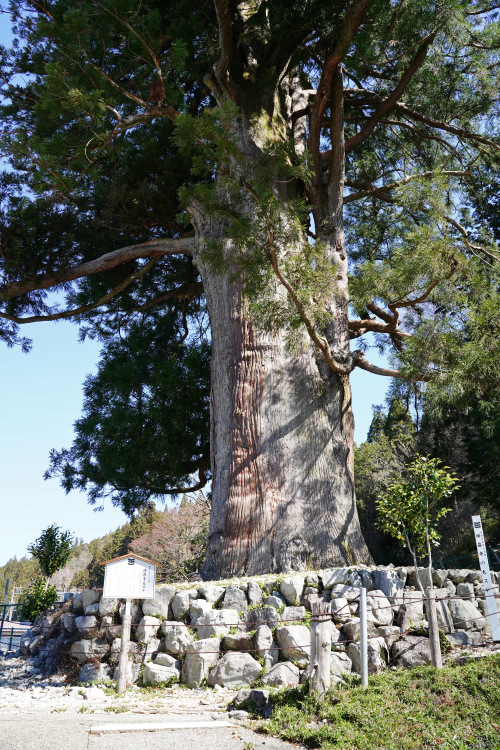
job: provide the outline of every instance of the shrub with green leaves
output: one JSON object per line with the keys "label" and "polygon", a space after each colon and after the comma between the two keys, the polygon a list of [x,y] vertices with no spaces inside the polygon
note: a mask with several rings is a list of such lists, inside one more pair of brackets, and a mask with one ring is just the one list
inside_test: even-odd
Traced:
{"label": "shrub with green leaves", "polygon": [[24,593],[20,597],[17,609],[18,615],[22,620],[27,621],[34,622],[39,615],[45,610],[50,608],[56,603],[58,598],[55,586],[47,586],[45,578],[38,578],[33,582],[28,590]]}
{"label": "shrub with green leaves", "polygon": [[[378,526],[387,533],[397,539],[402,545],[406,545],[413,557],[415,568],[418,567],[417,555],[427,555],[430,568],[432,564],[432,547],[438,546],[441,538],[436,526],[438,521],[452,509],[443,507],[444,501],[449,500],[458,486],[457,478],[447,471],[447,467],[440,468],[440,459],[418,456],[406,469],[406,479],[396,481],[389,486],[386,492],[377,499],[377,508],[379,515]],[[417,575],[419,586],[423,590]]]}

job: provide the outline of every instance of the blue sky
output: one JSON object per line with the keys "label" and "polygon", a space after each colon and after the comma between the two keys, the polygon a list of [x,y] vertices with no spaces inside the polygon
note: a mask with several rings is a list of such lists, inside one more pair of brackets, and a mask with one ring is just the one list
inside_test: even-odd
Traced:
{"label": "blue sky", "polygon": [[[1,530],[0,566],[15,555],[21,558],[26,552],[26,546],[37,538],[44,528],[55,523],[87,541],[100,536],[126,522],[125,514],[108,504],[103,512],[96,513],[87,503],[84,493],[73,492],[66,496],[56,479],[44,481],[43,474],[47,468],[49,452],[52,448],[70,447],[73,437],[73,424],[81,412],[83,382],[86,375],[95,370],[100,345],[92,341],[78,342],[78,328],[66,320],[56,323],[41,323],[28,326],[21,332],[33,340],[33,350],[28,354],[0,345],[0,487]],[[389,380],[357,370],[352,377],[353,400],[356,426],[356,442],[363,442],[372,417],[372,405],[383,403]],[[10,23],[7,15],[0,15],[0,43],[9,43]],[[374,354],[369,358],[380,363],[380,359]]]}

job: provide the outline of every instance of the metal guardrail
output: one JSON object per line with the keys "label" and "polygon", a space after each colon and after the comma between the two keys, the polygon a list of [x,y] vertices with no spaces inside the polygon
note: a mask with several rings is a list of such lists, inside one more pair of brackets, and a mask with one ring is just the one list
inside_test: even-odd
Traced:
{"label": "metal guardrail", "polygon": [[[452,568],[463,569],[471,569],[475,570],[479,569],[478,558],[477,551],[469,554],[443,560],[440,561],[443,568],[448,569]],[[487,550],[490,567],[491,570],[498,572],[500,571],[500,547],[487,546]]]}
{"label": "metal guardrail", "polygon": [[19,642],[22,636],[31,625],[31,623],[14,621],[6,618],[8,608],[17,608],[17,603],[0,605],[2,610],[2,615],[0,621],[0,652],[7,653],[18,650]]}

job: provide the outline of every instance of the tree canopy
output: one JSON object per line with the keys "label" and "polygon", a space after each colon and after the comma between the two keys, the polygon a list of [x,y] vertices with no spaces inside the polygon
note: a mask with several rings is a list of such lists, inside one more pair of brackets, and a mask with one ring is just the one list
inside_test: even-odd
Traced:
{"label": "tree canopy", "polygon": [[[26,323],[72,317],[85,334],[103,339],[105,358],[127,372],[126,351],[153,365],[140,373],[149,402],[143,426],[154,413],[155,332],[163,327],[183,375],[205,395],[191,356],[196,352],[206,368],[206,307],[213,317],[214,295],[206,286],[210,273],[240,278],[243,292],[240,309],[270,335],[285,330],[291,352],[303,350],[305,335],[322,361],[323,380],[337,376],[349,401],[346,377],[356,367],[378,374],[437,384],[449,394],[466,387],[477,395],[498,386],[499,324],[497,225],[485,202],[498,166],[498,76],[500,33],[497,7],[471,0],[353,0],[276,2],[113,0],[11,0],[8,6],[17,40],[2,52],[2,153],[10,165],[1,176],[0,255],[0,335],[8,345],[29,345],[19,332]],[[95,451],[87,442],[90,428],[105,436],[106,409],[118,420],[121,406],[138,398],[132,391],[104,388],[110,372],[104,363],[97,377],[87,382],[85,415],[78,425],[78,438],[70,452],[53,454],[54,470],[62,471],[66,486],[89,487],[92,501],[109,491],[130,511],[153,495],[181,491],[194,471],[206,477],[206,426],[186,424],[186,440],[173,437],[180,450],[169,450],[169,466],[139,464],[152,482],[142,481]],[[369,362],[369,345],[388,351],[392,364],[384,369]],[[164,390],[190,400],[171,373]],[[149,438],[140,438],[138,452],[149,452]],[[64,302],[50,294],[55,288],[63,290]]]}

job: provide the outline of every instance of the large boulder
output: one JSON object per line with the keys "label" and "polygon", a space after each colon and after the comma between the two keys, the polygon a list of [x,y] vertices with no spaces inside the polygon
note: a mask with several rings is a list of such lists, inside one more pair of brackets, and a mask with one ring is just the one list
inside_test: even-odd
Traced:
{"label": "large boulder", "polygon": [[444,569],[432,569],[432,576],[433,584],[438,588],[442,588],[448,578],[448,570]]}
{"label": "large boulder", "polygon": [[221,642],[221,649],[224,651],[252,651],[254,647],[253,641],[251,635],[245,631],[239,630],[235,633],[229,633],[228,635],[224,636]]}
{"label": "large boulder", "polygon": [[288,605],[298,605],[302,596],[304,586],[305,576],[301,575],[287,577],[281,580],[279,588],[280,592]]}
{"label": "large boulder", "polygon": [[376,625],[388,625],[392,624],[393,616],[393,610],[391,604],[388,599],[384,594],[382,590],[375,589],[367,595],[366,599],[367,607],[367,619],[374,623]]}
{"label": "large boulder", "polygon": [[261,711],[270,707],[270,693],[268,690],[241,688],[233,700],[233,705],[237,708],[244,708],[246,705],[251,704],[256,707]]}
{"label": "large boulder", "polygon": [[[130,609],[131,619],[131,623],[135,624],[139,623],[142,617],[142,608],[140,604],[137,600],[132,600]],[[120,618],[122,622],[125,614],[125,603],[121,603],[119,609]]]}
{"label": "large boulder", "polygon": [[280,662],[276,664],[270,669],[268,673],[263,676],[261,680],[262,684],[277,688],[291,686],[298,686],[300,679],[300,671],[298,667],[291,662],[287,661],[288,662]]}
{"label": "large boulder", "polygon": [[358,588],[347,585],[341,584],[337,584],[332,587],[331,592],[331,599],[333,600],[339,598],[345,599],[349,602],[353,602],[355,600],[359,601],[360,592]]}
{"label": "large boulder", "polygon": [[[371,638],[367,642],[368,670],[369,674],[378,674],[387,668],[388,658],[388,652],[385,640],[381,637]],[[350,643],[347,647],[347,653],[352,662],[352,670],[361,675],[361,651],[360,642],[355,643]]]}
{"label": "large boulder", "polygon": [[285,606],[285,600],[279,595],[274,594],[264,598],[263,603],[266,607],[272,607],[278,610]]}
{"label": "large boulder", "polygon": [[[138,681],[142,667],[142,665],[140,662],[134,661],[129,658],[126,664],[126,684],[129,685],[134,683]],[[113,672],[113,680],[118,682],[119,676],[119,666],[117,665]]]}
{"label": "large boulder", "polygon": [[81,601],[82,607],[84,611],[88,606],[98,602],[101,599],[102,591],[98,591],[91,589],[84,589],[81,594]]}
{"label": "large boulder", "polygon": [[197,631],[199,638],[204,639],[214,636],[221,637],[228,634],[232,627],[238,627],[239,621],[239,615],[238,611],[229,609],[223,609],[221,610],[212,610],[203,614],[198,618],[194,627]]}
{"label": "large boulder", "polygon": [[[418,575],[420,582],[423,587],[424,591],[431,586],[431,578],[429,574],[428,568],[420,567],[418,569]],[[407,585],[415,587],[416,590],[421,590],[418,583],[415,568],[411,568],[409,573]]]}
{"label": "large boulder", "polygon": [[424,614],[422,596],[421,591],[405,591],[403,595],[403,603],[399,609],[397,616],[396,621],[403,631],[415,628],[419,628],[423,626]]}
{"label": "large boulder", "polygon": [[231,585],[226,589],[223,600],[222,607],[224,609],[235,610],[238,612],[247,610],[248,606],[248,603],[246,595],[242,589],[236,586]]}
{"label": "large boulder", "polygon": [[303,625],[280,626],[276,631],[276,638],[282,654],[285,659],[298,663],[300,667],[305,667],[308,663],[310,659],[311,635],[309,628]]}
{"label": "large boulder", "polygon": [[[352,617],[349,621],[342,625],[342,633],[346,641],[356,641],[360,640],[360,633],[361,629],[359,617]],[[377,630],[374,624],[371,620],[367,619],[367,635],[370,637],[377,636]]]}
{"label": "large boulder", "polygon": [[372,576],[375,589],[382,592],[383,595],[393,600],[401,599],[403,594],[404,584],[396,570],[390,569],[381,570],[380,569],[372,571]]}
{"label": "large boulder", "polygon": [[199,688],[208,675],[210,667],[214,666],[219,658],[220,646],[220,642],[218,638],[207,638],[201,640],[195,641],[190,647],[185,657],[182,668],[182,681],[190,688]]}
{"label": "large boulder", "polygon": [[191,601],[189,612],[190,611],[191,625],[194,625],[200,616],[205,613],[211,611],[213,607],[212,603],[204,599],[195,599]]}
{"label": "large boulder", "polygon": [[333,588],[336,584],[346,584],[348,580],[349,576],[352,571],[348,568],[340,568],[338,569],[333,569],[325,570],[321,573],[321,577],[323,585],[323,588],[328,590]]}
{"label": "large boulder", "polygon": [[116,598],[101,598],[99,602],[99,613],[101,617],[112,616],[118,611],[120,604],[120,599]]}
{"label": "large boulder", "polygon": [[284,624],[288,624],[294,622],[300,622],[304,621],[305,617],[306,610],[304,606],[286,606],[281,615],[281,619]]}
{"label": "large boulder", "polygon": [[155,588],[155,597],[152,599],[147,599],[142,602],[142,608],[144,615],[156,617],[161,620],[168,619],[169,613],[169,606],[175,594],[175,587],[168,585],[160,585]]}
{"label": "large boulder", "polygon": [[174,662],[174,664],[163,664],[155,662],[146,664],[142,677],[143,685],[150,686],[155,686],[180,680],[180,662]]}
{"label": "large boulder", "polygon": [[449,579],[456,585],[465,581],[471,571],[467,569],[448,569],[448,575]]}
{"label": "large boulder", "polygon": [[105,664],[96,664],[92,662],[85,663],[79,672],[79,682],[86,683],[96,683],[105,682],[111,679],[111,668]]}
{"label": "large boulder", "polygon": [[430,641],[428,638],[421,636],[414,636],[408,635],[393,644],[391,651],[392,658],[396,666],[407,668],[432,664]]}
{"label": "large boulder", "polygon": [[196,598],[197,591],[189,590],[179,591],[173,596],[171,602],[171,607],[175,620],[180,620],[189,612],[191,600]]}
{"label": "large boulder", "polygon": [[248,584],[247,595],[249,604],[252,606],[262,603],[262,590],[258,583],[254,581],[250,581]]}
{"label": "large boulder", "polygon": [[155,638],[162,621],[155,617],[149,616],[143,616],[141,619],[139,624],[136,629],[136,638],[139,643],[148,643],[151,639]]}
{"label": "large boulder", "polygon": [[474,597],[474,584],[467,582],[461,582],[456,587],[456,596],[468,598],[472,601]]}
{"label": "large boulder", "polygon": [[487,622],[477,607],[470,600],[452,599],[448,602],[449,609],[453,620],[454,627],[466,630],[483,629],[487,627]]}
{"label": "large boulder", "polygon": [[75,628],[75,621],[76,617],[74,613],[70,612],[65,612],[61,618],[61,624],[66,631],[72,632]]}
{"label": "large boulder", "polygon": [[446,588],[434,589],[434,594],[436,602],[436,609],[438,624],[440,629],[447,633],[453,632],[454,628],[453,620],[449,606],[449,593]]}
{"label": "large boulder", "polygon": [[[361,582],[361,587],[365,588],[368,592],[376,588],[381,588],[380,586],[376,587],[374,583],[374,580],[371,572],[365,569],[357,570],[357,574]],[[354,585],[350,576],[349,581],[350,585]]]}
{"label": "large boulder", "polygon": [[281,623],[281,618],[279,613],[273,606],[263,606],[265,607],[249,610],[243,613],[241,619],[241,624],[249,631],[255,630],[260,624],[267,624],[272,629],[276,628]]}
{"label": "large boulder", "polygon": [[198,593],[199,597],[203,598],[207,601],[213,604],[217,602],[221,597],[224,593],[225,589],[221,586],[211,583],[207,583],[198,588]]}
{"label": "large boulder", "polygon": [[94,655],[93,650],[93,640],[80,640],[72,643],[69,649],[70,656],[76,659],[78,663],[83,664],[87,662],[91,657],[92,659]]}
{"label": "large boulder", "polygon": [[279,649],[273,638],[272,630],[265,624],[257,627],[254,637],[254,647],[259,657],[264,658],[264,665],[267,672],[279,659]]}
{"label": "large boulder", "polygon": [[344,652],[332,652],[330,656],[330,670],[332,681],[334,684],[340,681],[343,675],[351,673],[352,667],[352,662],[349,656]]}
{"label": "large boulder", "polygon": [[80,633],[83,638],[91,638],[93,630],[98,627],[99,623],[95,616],[80,616],[75,618],[75,624]]}
{"label": "large boulder", "polygon": [[397,626],[388,625],[386,626],[380,626],[376,628],[378,635],[384,638],[388,648],[390,650],[392,646],[396,641],[400,639],[401,635],[401,629]]}
{"label": "large boulder", "polygon": [[189,647],[193,642],[193,636],[189,631],[185,624],[181,622],[169,621],[164,621],[161,626],[161,630],[165,637],[164,642],[164,647],[167,652],[174,654],[182,655],[185,654]]}
{"label": "large boulder", "polygon": [[334,621],[338,623],[343,623],[350,619],[351,614],[349,608],[349,603],[346,598],[339,597],[331,599],[330,608],[332,615]]}
{"label": "large boulder", "polygon": [[216,685],[233,689],[251,685],[255,681],[262,671],[262,667],[260,663],[253,658],[247,653],[226,653],[218,662],[215,667],[210,673],[208,677],[208,684],[212,687]]}

